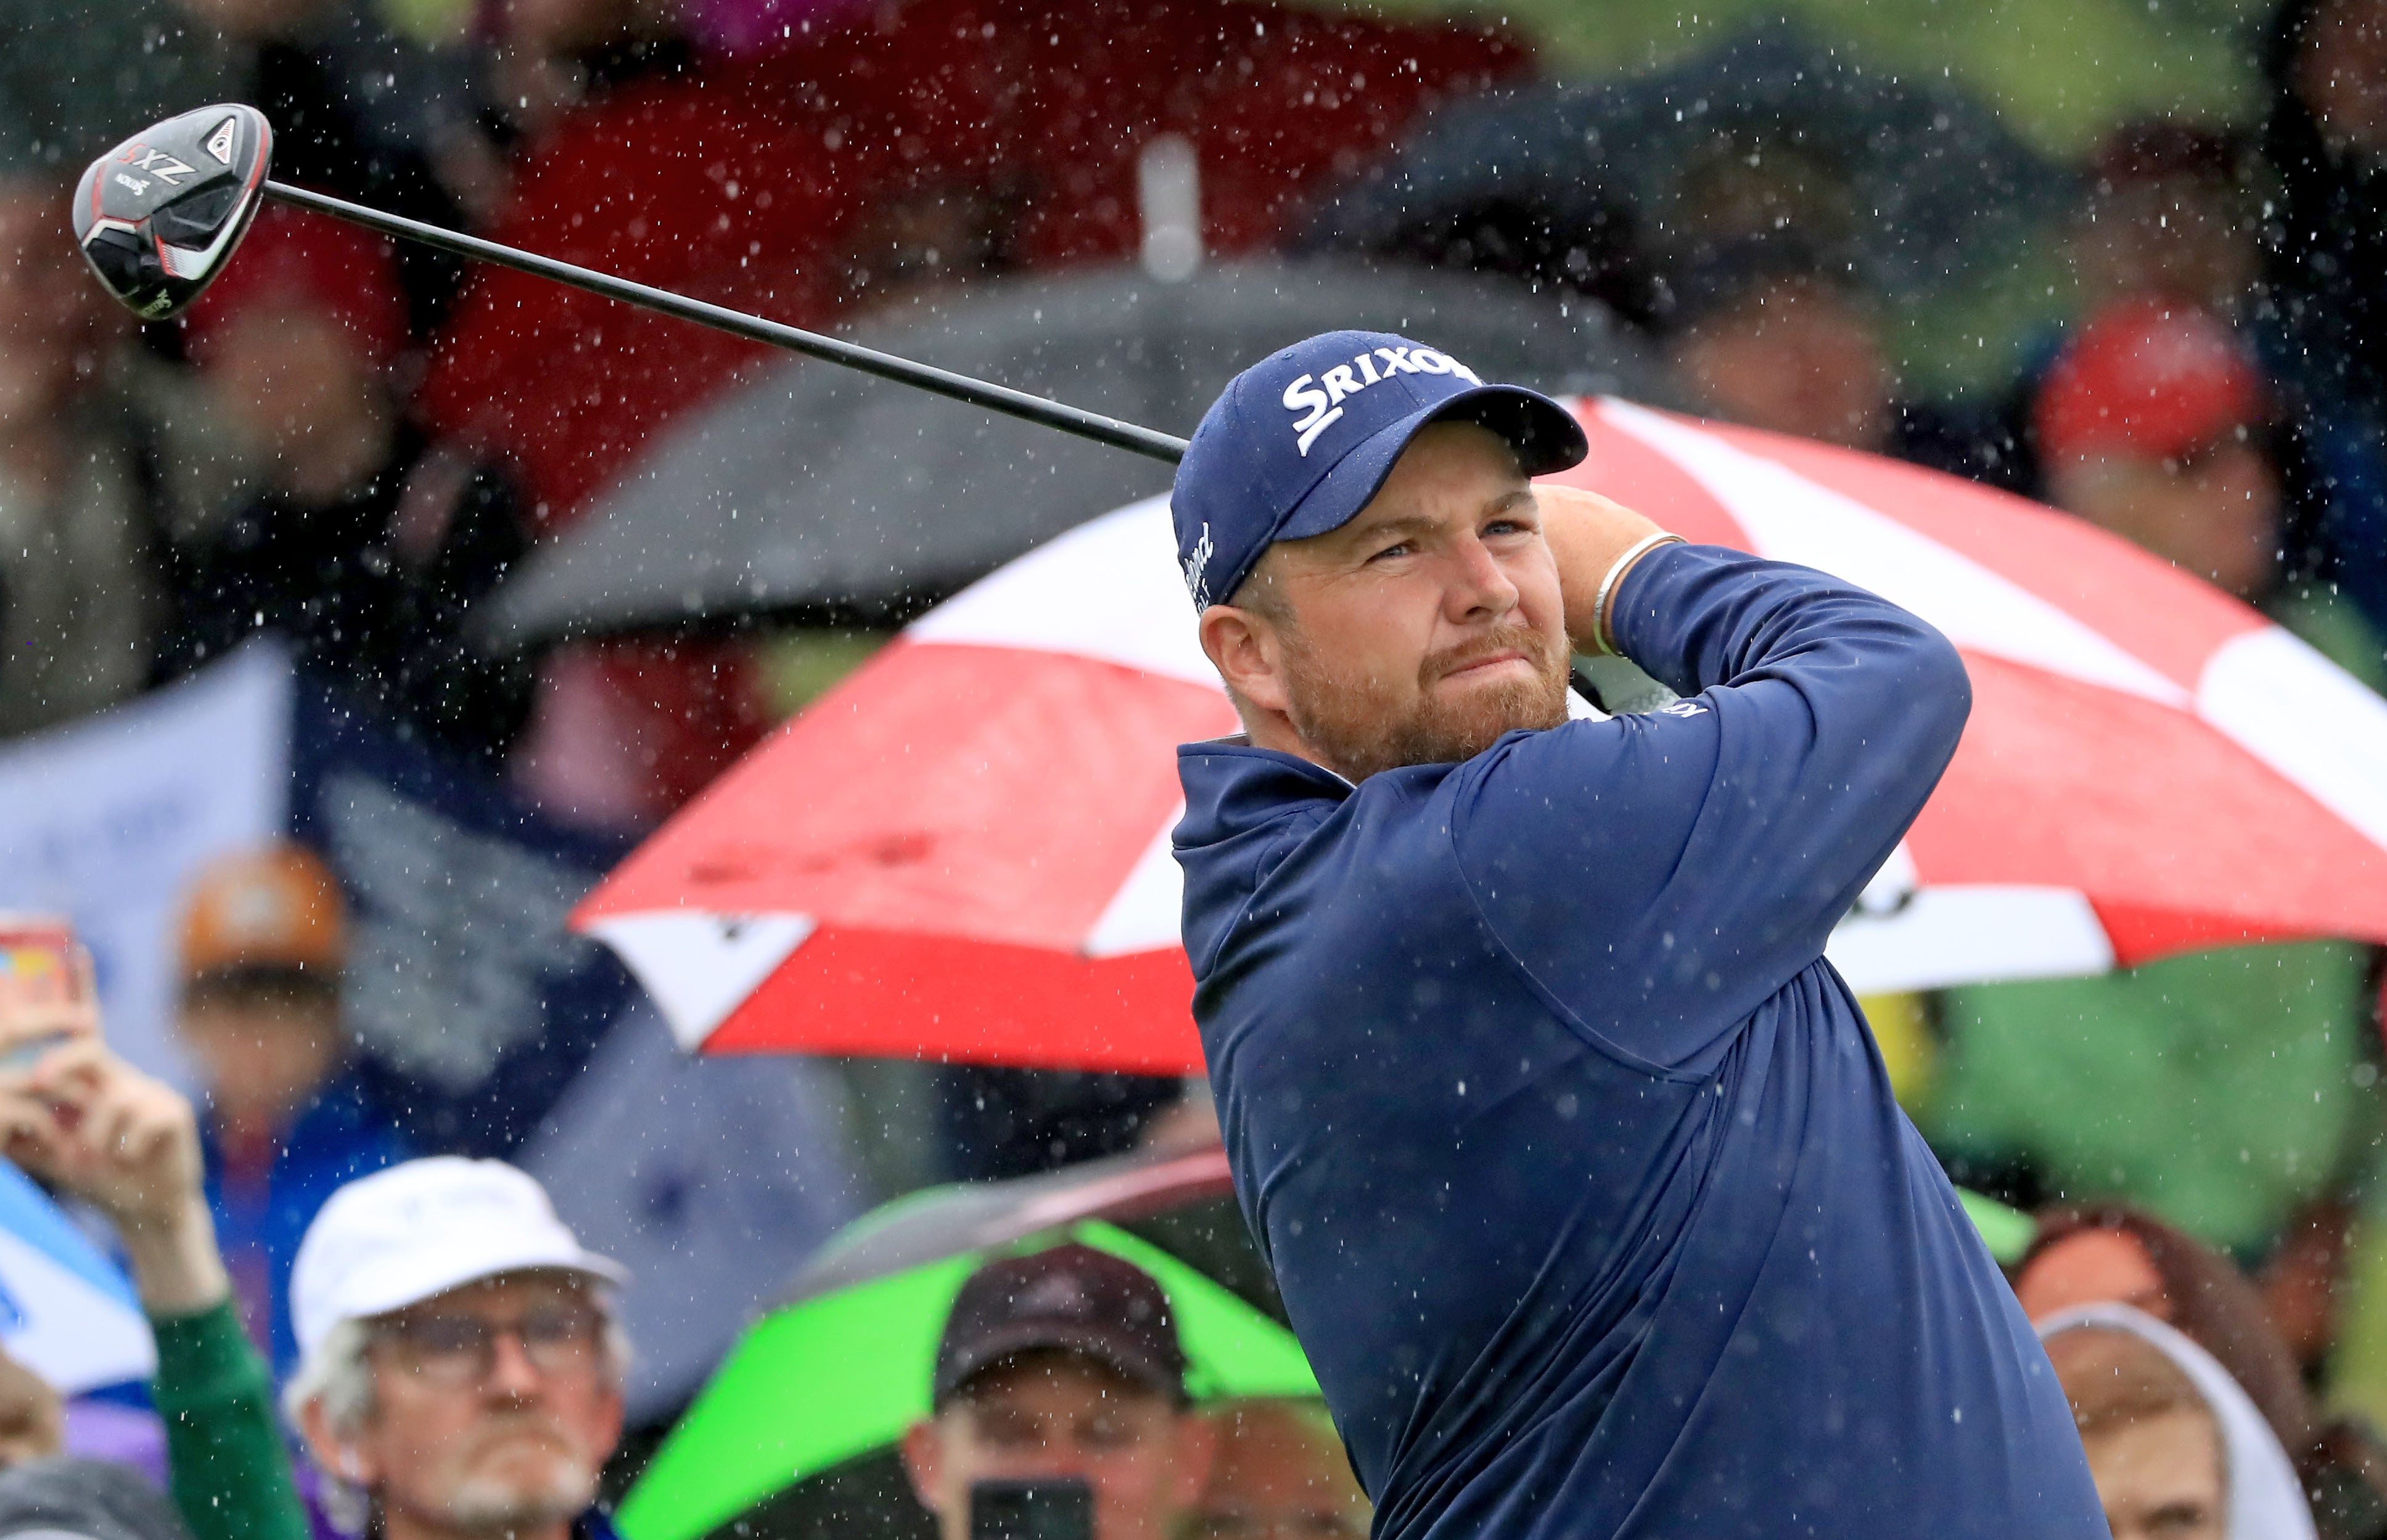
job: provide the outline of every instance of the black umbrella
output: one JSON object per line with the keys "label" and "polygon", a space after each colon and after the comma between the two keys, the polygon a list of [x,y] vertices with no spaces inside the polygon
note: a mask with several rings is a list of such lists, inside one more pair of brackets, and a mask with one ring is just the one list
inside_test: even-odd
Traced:
{"label": "black umbrella", "polygon": [[[792,360],[675,427],[587,516],[499,590],[485,621],[493,642],[515,648],[566,636],[668,625],[726,615],[827,610],[889,615],[945,594],[1086,519],[1168,486],[1168,467],[842,371]],[[977,289],[933,315],[859,330],[855,341],[1180,434],[1187,433],[1238,369],[1298,338],[1335,326],[1402,332],[1458,356],[1483,374],[1560,390],[1663,397],[1657,370],[1598,307],[1535,295],[1521,285],[1456,274],[1370,271],[1337,262],[1225,266],[1173,285],[1113,269]]]}
{"label": "black umbrella", "polygon": [[1395,158],[1344,188],[1320,212],[1310,240],[1320,249],[1406,253],[1482,269],[1526,271],[1597,294],[1636,256],[1686,260],[1707,246],[1779,232],[1852,267],[1861,281],[1889,294],[1926,294],[1992,261],[2072,197],[2069,175],[2011,134],[1988,107],[1941,79],[1910,80],[1865,67],[1787,20],[1762,24],[1688,60],[1651,72],[1595,84],[1537,84],[1462,99],[1430,117]]}

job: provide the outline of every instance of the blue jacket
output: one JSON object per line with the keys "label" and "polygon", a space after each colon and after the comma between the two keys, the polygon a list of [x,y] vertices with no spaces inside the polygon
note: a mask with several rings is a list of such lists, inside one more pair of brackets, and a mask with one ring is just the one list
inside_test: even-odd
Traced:
{"label": "blue jacket", "polygon": [[1915,815],[1955,748],[1970,697],[1953,648],[1913,616],[1817,574],[1710,548],[1668,547],[1622,584],[1615,609],[1622,650],[1686,698],[1661,713],[1509,735],[1466,764],[1406,767],[1352,785],[1298,758],[1225,741],[1180,750],[1189,811],[1176,833],[1200,1027],[1240,1196],[1387,1537],[1830,1536],[2098,1540],[2107,1533],[2065,1402],[2032,1332],[1939,1167],[1899,1108],[1854,999],[1822,955],[1828,932]]}
{"label": "blue jacket", "polygon": [[225,1159],[212,1117],[201,1118],[205,1192],[245,1323],[273,1366],[277,1383],[296,1368],[297,1349],[286,1299],[295,1257],[308,1226],[335,1191],[353,1180],[410,1158],[417,1153],[380,1111],[352,1070],[329,1082],[297,1117],[283,1137],[261,1187],[228,1183]]}

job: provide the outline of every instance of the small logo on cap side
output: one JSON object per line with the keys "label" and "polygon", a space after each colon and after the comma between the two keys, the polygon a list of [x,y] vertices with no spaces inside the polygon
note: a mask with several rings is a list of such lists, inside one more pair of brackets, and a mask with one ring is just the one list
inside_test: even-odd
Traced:
{"label": "small logo on cap side", "polygon": [[1290,383],[1282,398],[1287,410],[1304,414],[1294,423],[1298,451],[1305,459],[1320,432],[1345,415],[1339,402],[1398,373],[1453,374],[1479,386],[1483,383],[1476,372],[1446,354],[1426,347],[1383,347],[1356,355],[1351,363],[1337,365],[1315,375],[1304,373]]}
{"label": "small logo on cap side", "polygon": [[1206,520],[1190,554],[1181,560],[1182,571],[1188,591],[1197,608],[1206,610],[1211,602],[1206,583],[1206,568],[1215,549],[1208,524]]}

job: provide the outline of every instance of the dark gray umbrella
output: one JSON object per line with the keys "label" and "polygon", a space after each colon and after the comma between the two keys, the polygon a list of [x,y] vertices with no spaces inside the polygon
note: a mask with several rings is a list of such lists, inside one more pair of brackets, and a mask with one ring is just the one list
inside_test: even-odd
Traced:
{"label": "dark gray umbrella", "polygon": [[[561,637],[666,625],[731,614],[829,608],[888,614],[951,591],[1068,527],[1169,485],[1167,466],[838,369],[793,360],[676,426],[565,536],[542,551],[498,593],[485,621],[492,642],[514,648]],[[1174,285],[1113,269],[974,289],[940,313],[858,330],[854,339],[889,351],[1184,435],[1238,369],[1298,338],[1338,326],[1401,332],[1457,355],[1484,375],[1561,390],[1663,397],[1656,370],[1598,308],[1538,297],[1521,285],[1456,274],[1374,271],[1326,262],[1224,266]]]}
{"label": "dark gray umbrella", "polygon": [[[1431,116],[1396,156],[1341,190],[1318,215],[1309,243],[1320,249],[1428,254],[1462,243],[1544,246],[1538,263],[1511,253],[1508,265],[1546,266],[1563,280],[1571,265],[1596,268],[1631,252],[1679,261],[1697,258],[1703,243],[1787,229],[1826,259],[1847,260],[1863,281],[1888,294],[1926,294],[1996,260],[2072,197],[2070,175],[2008,133],[1989,107],[1942,79],[1908,80],[1868,68],[1787,20],[1762,23],[1711,50],[1656,71],[1598,83],[1531,85],[1462,99]],[[1476,251],[1471,266],[1499,265],[1499,253]]]}

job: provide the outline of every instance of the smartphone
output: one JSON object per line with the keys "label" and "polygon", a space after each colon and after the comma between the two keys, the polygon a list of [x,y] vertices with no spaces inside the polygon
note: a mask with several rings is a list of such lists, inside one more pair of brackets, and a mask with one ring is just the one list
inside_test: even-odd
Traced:
{"label": "smartphone", "polygon": [[[62,918],[46,915],[0,913],[0,1022],[21,1019],[28,1015],[49,1015],[60,1007],[82,1004],[86,976],[82,951],[70,925]],[[68,1037],[66,1032],[52,1032],[20,1041],[0,1053],[0,1070],[17,1070],[30,1066]]]}
{"label": "smartphone", "polygon": [[1082,1478],[981,1479],[970,1487],[970,1540],[1093,1540],[1093,1506],[1092,1489]]}

